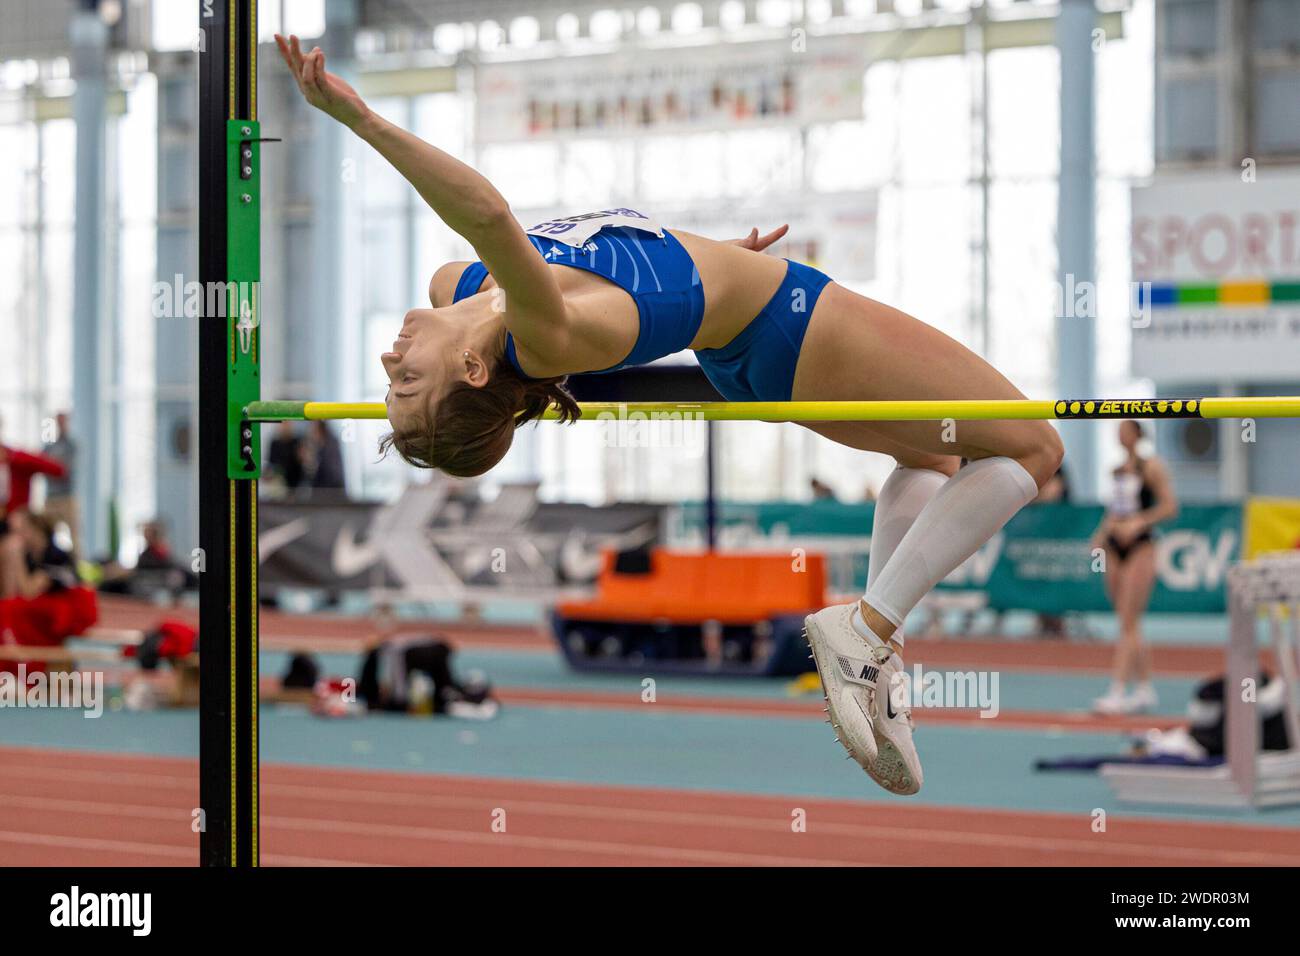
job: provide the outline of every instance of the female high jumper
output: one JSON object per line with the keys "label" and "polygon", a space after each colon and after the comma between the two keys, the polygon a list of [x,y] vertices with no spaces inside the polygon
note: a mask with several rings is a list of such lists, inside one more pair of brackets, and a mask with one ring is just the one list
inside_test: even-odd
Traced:
{"label": "female high jumper", "polygon": [[[320,48],[303,53],[296,37],[276,41],[306,100],[356,133],[403,175],[444,222],[470,243],[482,261],[446,263],[435,272],[428,291],[432,307],[408,311],[393,348],[380,357],[391,383],[386,401],[392,433],[383,440],[411,464],[460,476],[480,476],[505,456],[516,428],[554,406],[567,421],[580,411],[563,386],[566,375],[641,365],[689,347],[713,385],[729,401],[783,401],[1021,399],[1023,394],[979,356],[920,320],[843,288],[813,268],[760,253],[784,231],[729,243],[663,228],[637,211],[620,207],[523,229],[494,185],[470,167],[373,113],[348,83],[327,72]],[[923,784],[902,663],[904,618],[929,590],[995,534],[1056,472],[1063,453],[1056,430],[1045,421],[817,422],[806,427],[848,447],[891,455],[898,463],[876,501],[866,593],[858,603],[829,607],[807,617],[807,631],[838,738],[869,775],[893,794],[915,794]]]}

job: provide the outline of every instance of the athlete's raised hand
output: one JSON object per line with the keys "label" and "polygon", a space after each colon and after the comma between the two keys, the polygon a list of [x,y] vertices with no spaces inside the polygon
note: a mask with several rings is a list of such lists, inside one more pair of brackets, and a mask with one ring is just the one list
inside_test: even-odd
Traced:
{"label": "athlete's raised hand", "polygon": [[275,40],[283,58],[294,75],[300,90],[308,102],[345,125],[352,128],[370,113],[360,95],[340,77],[325,71],[325,54],[317,47],[305,55],[301,50],[298,37],[292,34],[288,39],[276,33]]}
{"label": "athlete's raised hand", "polygon": [[731,240],[730,243],[748,249],[761,252],[785,236],[789,229],[788,224],[784,224],[764,236],[760,236],[756,227],[746,236],[739,239]]}

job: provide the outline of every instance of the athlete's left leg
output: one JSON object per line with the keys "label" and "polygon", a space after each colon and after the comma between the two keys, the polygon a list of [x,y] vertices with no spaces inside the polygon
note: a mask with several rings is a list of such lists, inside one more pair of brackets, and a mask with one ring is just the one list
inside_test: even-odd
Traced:
{"label": "athlete's left leg", "polygon": [[[1011,516],[1034,497],[1059,466],[1062,445],[1053,428],[1043,422],[1012,421],[970,422],[871,422],[870,431],[921,453],[964,456],[973,462],[944,483],[920,511],[870,585],[859,608],[829,608],[808,618],[808,633],[840,738],[876,782],[897,793],[916,793],[922,782],[921,766],[912,741],[911,717],[905,696],[895,701],[891,692],[906,689],[895,631],[910,611],[931,588],[994,535]],[[802,345],[792,398],[796,400],[969,399],[1023,398],[1022,394],[984,360],[949,337],[907,315],[831,284],[818,301]]]}
{"label": "athlete's left leg", "polygon": [[[806,633],[820,673],[826,697],[828,714],[836,735],[862,767],[883,786],[898,792],[914,792],[921,782],[919,762],[905,780],[894,773],[886,774],[877,739],[884,739],[887,754],[898,747],[887,734],[878,732],[891,720],[910,731],[910,715],[900,658],[895,653],[887,663],[866,660],[868,635],[859,634],[852,622],[859,617],[856,605],[842,605],[826,609],[808,618]],[[959,466],[959,458],[920,451],[900,443],[864,422],[808,423],[810,429],[844,446],[891,455],[898,464],[877,495],[869,553],[868,586],[876,579],[919,514]],[[890,639],[901,650],[903,637],[900,627]],[[897,708],[888,706],[887,694],[894,693],[899,697]],[[877,684],[886,689],[886,694],[876,694]]]}
{"label": "athlete's left leg", "polygon": [[[1039,489],[1058,469],[1063,444],[1050,424],[1041,421],[951,421],[943,422],[871,422],[870,431],[925,454],[966,457],[972,462],[950,479],[921,512],[864,598],[863,621],[873,633],[886,642],[910,611],[929,590],[995,534],[1012,515],[1036,496]],[[1023,394],[979,356],[946,335],[912,317],[830,283],[818,299],[802,345],[792,396],[795,400],[972,399],[1022,399]]]}
{"label": "athlete's left leg", "polygon": [[[897,466],[885,481],[875,499],[866,586],[869,591],[901,541],[923,509],[958,468],[960,459],[950,456],[940,456],[918,451],[899,444],[871,429],[869,423],[813,423],[808,428],[843,445],[887,454],[895,458]],[[889,640],[900,648],[905,642],[901,624]]]}

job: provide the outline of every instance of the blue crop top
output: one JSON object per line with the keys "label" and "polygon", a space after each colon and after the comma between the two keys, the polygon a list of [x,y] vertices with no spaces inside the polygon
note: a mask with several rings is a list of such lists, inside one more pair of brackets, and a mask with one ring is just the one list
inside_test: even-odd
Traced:
{"label": "blue crop top", "polygon": [[[584,270],[608,279],[628,293],[636,303],[640,324],[638,339],[625,359],[600,373],[641,365],[688,348],[698,331],[704,315],[704,294],[697,268],[686,249],[667,230],[661,234],[628,226],[603,226],[578,247],[537,233],[548,231],[562,231],[583,220],[609,218],[616,213],[621,218],[646,218],[633,210],[619,209],[544,223],[526,232],[529,240],[547,262]],[[483,262],[472,262],[461,274],[454,293],[453,303],[478,292],[488,273]],[[522,374],[513,337],[507,332],[505,352],[510,363]],[[657,229],[647,219],[647,229]]]}

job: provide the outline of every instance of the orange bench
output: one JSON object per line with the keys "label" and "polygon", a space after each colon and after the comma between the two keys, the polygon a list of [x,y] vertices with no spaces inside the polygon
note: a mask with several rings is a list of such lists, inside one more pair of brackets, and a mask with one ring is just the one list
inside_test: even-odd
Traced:
{"label": "orange bench", "polygon": [[798,558],[790,553],[693,553],[656,549],[651,552],[649,573],[620,573],[615,570],[615,553],[605,552],[594,599],[562,602],[555,609],[558,616],[571,621],[605,621],[688,624],[709,621],[738,625],[751,624],[779,615],[804,614],[825,606],[826,566],[823,554],[808,554]]}

